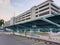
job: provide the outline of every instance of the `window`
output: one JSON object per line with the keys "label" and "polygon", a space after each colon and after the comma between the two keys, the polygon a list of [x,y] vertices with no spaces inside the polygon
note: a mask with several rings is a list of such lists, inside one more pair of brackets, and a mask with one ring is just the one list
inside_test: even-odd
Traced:
{"label": "window", "polygon": [[37,11],[36,13],[38,13]]}
{"label": "window", "polygon": [[39,8],[35,9],[38,10],[38,9]]}
{"label": "window", "polygon": [[29,15],[25,16],[27,17],[31,16]]}
{"label": "window", "polygon": [[20,22],[19,20],[18,22]]}
{"label": "window", "polygon": [[30,13],[32,12],[28,12],[27,14],[26,12],[26,15]]}
{"label": "window", "polygon": [[38,17],[38,15],[35,16]]}
{"label": "window", "polygon": [[50,8],[53,10],[57,12],[60,12],[54,9],[54,8]]}
{"label": "window", "polygon": [[45,12],[41,14],[38,15],[40,16],[44,15],[49,14],[49,12],[48,10],[47,12]]}
{"label": "window", "polygon": [[38,12],[41,12],[45,10],[49,9],[49,7],[44,9],[43,9]]}
{"label": "window", "polygon": [[49,5],[49,3],[40,7],[38,8],[40,9],[48,5]]}
{"label": "window", "polygon": [[51,3],[52,6],[58,9],[60,9],[58,7],[52,4]]}

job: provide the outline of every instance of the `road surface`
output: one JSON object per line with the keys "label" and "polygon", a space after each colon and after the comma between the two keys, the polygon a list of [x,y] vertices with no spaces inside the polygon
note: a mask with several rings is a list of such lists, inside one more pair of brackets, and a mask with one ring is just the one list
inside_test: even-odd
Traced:
{"label": "road surface", "polygon": [[[10,35],[0,34],[0,45],[35,45],[35,43],[38,43],[32,40],[29,40],[26,38],[21,37],[17,36]],[[41,45],[43,44],[38,44]]]}

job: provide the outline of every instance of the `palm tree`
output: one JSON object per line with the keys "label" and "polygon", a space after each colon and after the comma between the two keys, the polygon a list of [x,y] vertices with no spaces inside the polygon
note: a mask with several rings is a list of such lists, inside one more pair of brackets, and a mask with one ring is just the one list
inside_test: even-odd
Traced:
{"label": "palm tree", "polygon": [[0,21],[0,27],[4,24],[4,20],[2,18]]}

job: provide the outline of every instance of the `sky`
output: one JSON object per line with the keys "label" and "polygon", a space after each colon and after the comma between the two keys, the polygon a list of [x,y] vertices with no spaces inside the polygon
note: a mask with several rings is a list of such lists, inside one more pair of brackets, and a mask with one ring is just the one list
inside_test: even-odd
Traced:
{"label": "sky", "polygon": [[[45,1],[47,0],[0,0],[0,19],[4,19],[6,21],[10,20],[12,16],[13,18],[14,15],[17,16],[22,13],[34,6],[40,4]],[[54,3],[59,6],[60,6],[60,0],[54,0]]]}

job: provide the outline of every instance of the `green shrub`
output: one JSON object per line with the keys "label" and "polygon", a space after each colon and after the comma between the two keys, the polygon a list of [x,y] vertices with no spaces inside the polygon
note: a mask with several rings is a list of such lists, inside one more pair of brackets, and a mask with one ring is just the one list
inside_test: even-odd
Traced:
{"label": "green shrub", "polygon": [[48,32],[35,32],[35,34],[42,35],[48,35]]}

